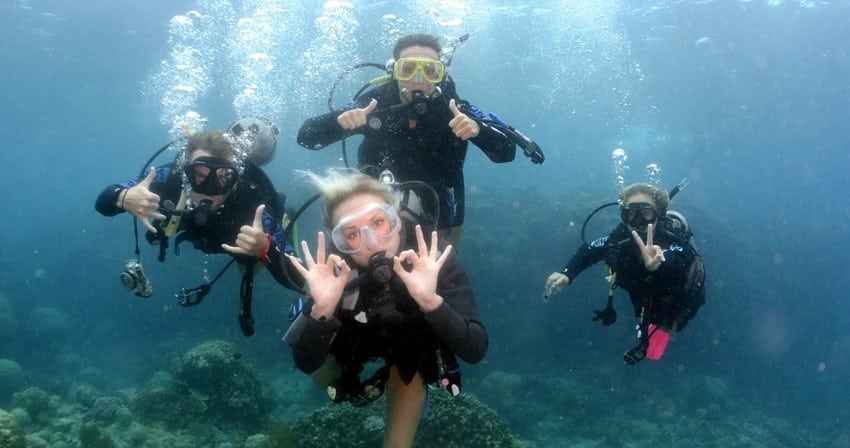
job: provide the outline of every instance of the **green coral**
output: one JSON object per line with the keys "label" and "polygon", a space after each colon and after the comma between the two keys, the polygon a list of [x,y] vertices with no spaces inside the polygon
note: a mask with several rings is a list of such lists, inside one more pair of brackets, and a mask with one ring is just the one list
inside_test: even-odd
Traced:
{"label": "green coral", "polygon": [[190,392],[203,399],[209,407],[204,413],[215,420],[222,419],[253,424],[258,420],[262,420],[273,409],[274,405],[270,398],[270,391],[260,378],[255,369],[237,354],[232,344],[224,341],[216,340],[206,342],[191,350],[182,357],[175,367],[175,379],[186,386]]}
{"label": "green coral", "polygon": [[96,425],[90,424],[81,426],[79,434],[79,440],[82,448],[113,448],[116,446],[114,441]]}
{"label": "green coral", "polygon": [[168,387],[157,387],[141,390],[130,401],[130,408],[133,414],[143,422],[149,424],[159,423],[166,427],[175,429],[184,427],[202,416],[207,409],[206,403],[196,395],[175,384]]}
{"label": "green coral", "polygon": [[254,368],[240,357],[230,343],[215,340],[203,343],[183,355],[175,364],[174,381],[141,390],[131,399],[130,406],[133,413],[146,423],[159,423],[171,428],[180,428],[191,422],[203,422],[254,429],[262,428],[274,406],[269,389],[262,381]]}
{"label": "green coral", "polygon": [[[467,394],[454,398],[440,389],[429,394],[429,415],[423,420],[418,429],[414,446],[437,446],[449,448],[457,448],[473,446],[482,448],[519,446],[518,442],[503,421],[494,411],[476,399]],[[299,436],[293,446],[301,448],[336,446],[344,446],[353,448],[378,446],[382,445],[383,429],[373,424],[381,419],[386,405],[385,399],[366,407],[356,408],[346,404],[340,405],[328,405],[293,423],[292,431]]]}
{"label": "green coral", "polygon": [[48,422],[53,418],[54,411],[51,407],[50,395],[45,391],[37,387],[31,387],[19,392],[13,394],[12,401],[12,405],[23,409],[27,411],[33,420],[41,423]]}
{"label": "green coral", "polygon": [[8,359],[0,359],[0,401],[5,402],[12,394],[20,389],[24,384],[25,380],[22,367],[15,361]]}
{"label": "green coral", "polygon": [[26,448],[26,443],[24,434],[16,420],[12,415],[1,409],[0,410],[0,448]]}
{"label": "green coral", "polygon": [[298,437],[292,427],[285,425],[273,424],[269,429],[267,434],[272,447],[275,448],[292,448],[296,446]]}

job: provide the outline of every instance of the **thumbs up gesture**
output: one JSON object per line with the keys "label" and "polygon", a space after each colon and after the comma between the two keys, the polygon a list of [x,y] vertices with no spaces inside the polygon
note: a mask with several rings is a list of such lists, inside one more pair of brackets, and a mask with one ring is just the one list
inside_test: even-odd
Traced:
{"label": "thumbs up gesture", "polygon": [[338,116],[337,119],[338,124],[345,130],[353,130],[366,124],[368,115],[374,111],[378,103],[376,99],[373,98],[367,106],[363,108],[357,108],[345,111]]}
{"label": "thumbs up gesture", "polygon": [[475,137],[480,133],[480,128],[477,122],[469,117],[458,109],[455,99],[451,99],[449,102],[449,107],[454,116],[450,121],[449,125],[455,135],[462,140],[467,140]]}

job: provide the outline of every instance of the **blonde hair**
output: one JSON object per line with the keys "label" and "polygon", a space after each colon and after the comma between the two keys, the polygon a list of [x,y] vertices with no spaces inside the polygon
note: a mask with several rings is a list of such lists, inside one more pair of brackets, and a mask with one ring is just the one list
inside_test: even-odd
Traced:
{"label": "blonde hair", "polygon": [[314,173],[305,171],[301,173],[306,175],[321,193],[324,205],[323,214],[323,223],[329,229],[334,227],[333,217],[334,211],[343,201],[356,194],[370,194],[380,197],[388,204],[398,208],[398,199],[388,186],[373,178],[359,172],[351,170],[330,170],[326,176],[320,176]]}
{"label": "blonde hair", "polygon": [[665,215],[670,203],[670,198],[668,192],[653,185],[646,183],[635,183],[624,188],[620,191],[619,198],[620,205],[625,204],[626,200],[637,194],[645,194],[651,197],[657,212],[661,216]]}

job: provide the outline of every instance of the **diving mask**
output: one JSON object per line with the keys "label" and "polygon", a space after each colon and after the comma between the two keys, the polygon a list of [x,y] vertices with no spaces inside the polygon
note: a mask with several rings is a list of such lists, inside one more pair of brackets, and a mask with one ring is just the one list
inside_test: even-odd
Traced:
{"label": "diving mask", "polygon": [[223,159],[212,157],[199,157],[183,168],[192,189],[196,193],[213,196],[224,194],[228,192],[235,186],[239,179],[239,173],[238,168],[235,163]]}
{"label": "diving mask", "polygon": [[399,81],[412,81],[418,83],[426,82],[436,84],[443,80],[445,73],[445,65],[439,60],[416,58],[400,58],[393,63],[393,78]]}
{"label": "diving mask", "polygon": [[644,227],[651,223],[654,223],[657,219],[657,213],[655,208],[652,204],[645,202],[636,202],[620,207],[621,217],[622,222],[634,228],[639,228]]}
{"label": "diving mask", "polygon": [[376,247],[378,243],[378,237],[386,238],[400,229],[401,225],[397,210],[392,206],[388,204],[371,203],[362,209],[351,214],[342,217],[332,231],[332,239],[335,246],[340,252],[349,254],[359,252],[364,245],[370,249]]}

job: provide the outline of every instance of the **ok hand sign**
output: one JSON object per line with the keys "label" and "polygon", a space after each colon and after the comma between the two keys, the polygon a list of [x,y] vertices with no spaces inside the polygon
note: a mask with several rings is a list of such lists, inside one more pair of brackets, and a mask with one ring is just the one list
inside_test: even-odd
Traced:
{"label": "ok hand sign", "polygon": [[306,241],[302,241],[301,246],[304,259],[303,266],[294,256],[288,256],[292,264],[304,278],[307,284],[314,303],[311,312],[311,316],[318,319],[322,317],[328,319],[332,317],[344,291],[351,269],[343,259],[335,254],[326,255],[325,237],[323,232],[319,232],[317,239],[317,250],[315,260]]}
{"label": "ok hand sign", "polygon": [[[418,253],[411,249],[404,251],[394,259],[394,270],[407,288],[409,293],[423,311],[432,311],[440,306],[443,302],[443,298],[436,293],[439,272],[452,250],[452,246],[448,245],[441,255],[438,246],[438,235],[436,231],[432,232],[430,250],[426,245],[421,225],[417,225],[415,229],[418,246]],[[408,273],[402,264],[408,261],[412,266],[412,270]]]}

